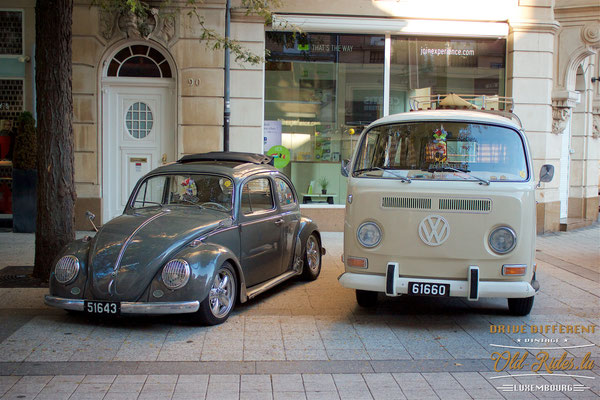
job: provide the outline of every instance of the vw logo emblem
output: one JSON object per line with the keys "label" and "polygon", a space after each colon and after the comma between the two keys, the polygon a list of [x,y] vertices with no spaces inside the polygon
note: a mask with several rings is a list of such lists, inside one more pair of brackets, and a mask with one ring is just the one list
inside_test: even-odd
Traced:
{"label": "vw logo emblem", "polygon": [[419,230],[419,236],[424,243],[430,246],[438,246],[444,243],[448,239],[450,232],[450,227],[447,221],[444,217],[437,215],[431,215],[426,217],[420,222],[418,230]]}

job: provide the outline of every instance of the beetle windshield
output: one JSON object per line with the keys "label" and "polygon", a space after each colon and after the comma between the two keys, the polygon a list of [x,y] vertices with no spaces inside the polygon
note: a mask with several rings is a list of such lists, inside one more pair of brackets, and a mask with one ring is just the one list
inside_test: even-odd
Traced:
{"label": "beetle windshield", "polygon": [[353,176],[362,177],[400,179],[406,182],[413,180],[467,180],[487,184],[491,181],[527,181],[529,177],[524,143],[517,131],[506,127],[463,122],[452,122],[426,121],[378,126],[374,127],[367,132],[360,145],[357,161],[354,167]]}
{"label": "beetle windshield", "polygon": [[232,210],[233,190],[234,184],[230,178],[221,176],[204,174],[174,174],[172,175],[158,175],[147,178],[139,187],[132,204],[133,208],[150,207],[161,207],[165,205],[199,206],[228,212]]}

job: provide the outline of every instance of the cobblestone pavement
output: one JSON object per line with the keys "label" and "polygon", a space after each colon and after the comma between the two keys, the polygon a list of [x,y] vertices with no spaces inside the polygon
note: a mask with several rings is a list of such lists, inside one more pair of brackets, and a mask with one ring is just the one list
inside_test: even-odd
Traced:
{"label": "cobblestone pavement", "polygon": [[[44,306],[42,298],[48,289],[0,289],[0,399],[364,399],[522,399],[553,398],[596,399],[600,397],[600,224],[577,231],[540,236],[537,242],[538,278],[541,284],[532,313],[526,317],[508,316],[505,299],[485,299],[474,303],[462,300],[406,297],[382,298],[374,311],[358,308],[352,291],[341,287],[336,280],[341,271],[342,234],[324,233],[324,244],[328,251],[320,278],[313,282],[289,282],[238,307],[226,323],[216,327],[197,326],[184,316],[100,319],[67,313]],[[33,235],[0,233],[0,267],[33,264]],[[508,368],[496,373],[491,353],[505,351],[527,357],[522,369]],[[545,353],[549,357],[536,374],[531,369]],[[569,359],[578,370],[553,371],[558,364],[569,366]],[[511,332],[491,332],[491,326],[510,326]],[[527,350],[492,346],[537,347]],[[512,328],[520,326],[527,333],[513,333]],[[590,370],[580,367],[593,361],[596,365]],[[552,358],[559,359],[566,353],[563,359],[552,365]],[[551,348],[577,346],[565,350]]]}

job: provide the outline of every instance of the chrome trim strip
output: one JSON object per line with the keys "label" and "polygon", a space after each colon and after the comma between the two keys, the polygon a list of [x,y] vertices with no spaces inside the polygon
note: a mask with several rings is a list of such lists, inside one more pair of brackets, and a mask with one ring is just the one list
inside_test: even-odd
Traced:
{"label": "chrome trim strip", "polygon": [[133,238],[140,230],[151,222],[166,214],[170,212],[170,210],[165,210],[149,218],[140,224],[131,234],[124,242],[122,247],[119,253],[113,269],[116,273],[120,267],[120,264],[124,253]]}
{"label": "chrome trim strip", "polygon": [[280,214],[277,214],[255,220],[244,222],[239,224],[239,226],[246,226],[255,224],[268,221],[270,220],[274,220],[280,218]]}
{"label": "chrome trim strip", "polygon": [[121,302],[121,314],[171,314],[192,313],[198,311],[199,307],[199,301],[189,301],[185,302],[180,302]]}
{"label": "chrome trim strip", "polygon": [[253,298],[267,290],[292,277],[299,274],[300,272],[295,270],[291,270],[271,279],[250,289],[247,289],[247,298],[249,299]]}
{"label": "chrome trim strip", "polygon": [[[199,307],[199,301],[184,301],[180,302],[121,302],[121,314],[171,314],[192,313],[198,311]],[[46,295],[44,300],[46,305],[69,310],[84,311],[84,299],[69,299]]]}

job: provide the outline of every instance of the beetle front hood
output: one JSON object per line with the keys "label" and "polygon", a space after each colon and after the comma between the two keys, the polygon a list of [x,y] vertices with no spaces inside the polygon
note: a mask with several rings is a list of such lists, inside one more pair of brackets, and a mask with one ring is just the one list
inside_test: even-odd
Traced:
{"label": "beetle front hood", "polygon": [[124,214],[105,224],[93,240],[90,252],[89,274],[90,278],[88,285],[92,299],[116,301],[138,301],[160,268],[173,256],[175,252],[194,238],[231,221],[230,215],[218,211],[181,206],[170,209],[154,209],[139,210],[134,213]]}

